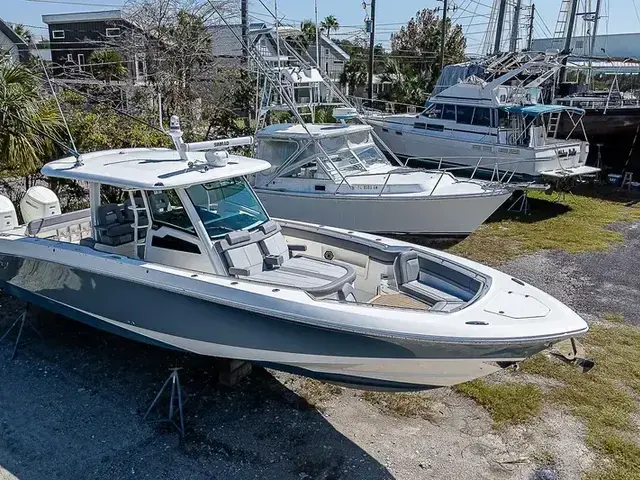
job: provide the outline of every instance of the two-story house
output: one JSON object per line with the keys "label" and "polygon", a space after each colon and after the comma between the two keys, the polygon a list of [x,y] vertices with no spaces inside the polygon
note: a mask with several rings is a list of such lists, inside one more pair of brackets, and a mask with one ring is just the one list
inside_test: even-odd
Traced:
{"label": "two-story house", "polygon": [[14,61],[26,61],[29,55],[29,47],[25,40],[15,33],[11,27],[0,18],[0,57],[6,55]]}
{"label": "two-story house", "polygon": [[[267,64],[274,67],[279,65],[283,67],[298,66],[298,62],[292,56],[288,55],[288,51],[284,43],[285,39],[302,35],[298,29],[281,26],[277,35],[275,28],[264,23],[251,23],[249,27],[249,43],[255,47]],[[320,40],[319,59],[316,59],[316,44],[306,42],[306,48],[308,55],[304,60],[312,59],[323,72],[327,76],[338,86],[346,62],[350,59],[349,55],[330,39],[322,33]],[[241,25],[233,25],[229,27],[221,25],[209,27],[212,38],[212,51],[215,58],[229,59],[230,62],[239,63],[242,53],[242,47],[237,37],[241,36]],[[280,36],[280,49],[277,40]],[[291,39],[288,44],[293,45]],[[301,46],[303,42],[298,42]]]}
{"label": "two-story house", "polygon": [[[54,75],[64,75],[71,72],[77,73],[85,70],[92,52],[113,46],[119,37],[126,31],[136,27],[124,18],[122,10],[109,10],[107,11],[83,12],[43,15],[42,20],[48,27],[52,61],[54,65]],[[144,64],[137,59],[130,59],[127,63],[131,72],[136,79],[144,74]]]}

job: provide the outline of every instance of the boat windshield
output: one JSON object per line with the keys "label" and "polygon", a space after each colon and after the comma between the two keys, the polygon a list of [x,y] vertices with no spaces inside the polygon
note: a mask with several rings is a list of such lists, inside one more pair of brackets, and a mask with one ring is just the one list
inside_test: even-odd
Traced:
{"label": "boat windshield", "polygon": [[350,146],[335,152],[327,151],[329,160],[322,154],[317,157],[323,164],[333,180],[341,180],[341,175],[345,177],[369,172],[374,165],[389,165],[389,163],[380,150],[373,144],[367,144],[367,145],[355,147]]}
{"label": "boat windshield", "polygon": [[236,178],[213,182],[205,184],[194,185],[186,189],[191,200],[210,237],[215,238],[223,236],[232,231],[251,229],[267,221],[268,217],[252,190],[243,179]]}

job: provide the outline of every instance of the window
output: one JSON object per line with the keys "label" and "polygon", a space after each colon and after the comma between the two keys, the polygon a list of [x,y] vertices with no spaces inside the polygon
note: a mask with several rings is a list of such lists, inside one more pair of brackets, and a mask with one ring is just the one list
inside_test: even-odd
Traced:
{"label": "window", "polygon": [[421,122],[415,122],[413,126],[414,129],[420,129],[424,130],[426,128],[426,124]]}
{"label": "window", "polygon": [[575,47],[575,49],[580,49],[584,48],[584,41],[582,40],[576,40]]}
{"label": "window", "polygon": [[325,54],[326,56],[330,55],[330,51],[329,48],[325,48]]}
{"label": "window", "polygon": [[177,194],[174,190],[158,192],[147,192],[152,218],[154,224],[164,225],[194,234],[195,230]]}
{"label": "window", "polygon": [[464,124],[471,124],[472,122],[474,107],[464,106],[458,105],[456,111],[457,109],[457,123]]}
{"label": "window", "polygon": [[435,124],[427,124],[426,129],[432,131],[442,132],[444,131],[444,127],[443,125]]}
{"label": "window", "polygon": [[335,65],[333,66],[342,66],[344,65],[344,61],[334,60],[333,64]]}
{"label": "window", "polygon": [[120,36],[120,28],[119,28],[113,27],[115,28],[106,28],[106,36],[109,37],[116,37]]}
{"label": "window", "polygon": [[503,128],[508,127],[509,127],[509,113],[501,109],[497,109],[498,121],[498,126]]}
{"label": "window", "polygon": [[73,62],[73,56],[70,52],[68,55],[67,53],[67,61],[69,62]]}
{"label": "window", "polygon": [[456,109],[454,105],[445,105],[444,104],[443,109],[442,119],[447,120],[451,120],[455,121],[456,117]]}
{"label": "window", "polygon": [[491,110],[488,108],[476,107],[473,118],[472,124],[478,126],[491,127],[491,114],[490,116]]}
{"label": "window", "polygon": [[191,186],[186,190],[198,214],[211,238],[220,237],[232,231],[251,229],[267,221],[268,217],[254,194],[243,179],[229,179],[210,183]]}
{"label": "window", "polygon": [[442,118],[443,106],[442,104],[432,104],[423,112],[423,116],[425,116],[429,118],[434,118],[438,119]]}
{"label": "window", "polygon": [[65,37],[65,31],[63,30],[53,30],[52,33],[52,38],[55,39],[64,39]]}
{"label": "window", "polygon": [[78,62],[79,70],[81,71],[83,70],[83,66],[85,62],[84,59],[84,54],[78,54]]}

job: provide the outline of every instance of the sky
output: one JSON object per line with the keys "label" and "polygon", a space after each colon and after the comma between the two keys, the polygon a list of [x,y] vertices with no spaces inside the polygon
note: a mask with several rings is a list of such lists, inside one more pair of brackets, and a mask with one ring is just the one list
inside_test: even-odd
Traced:
{"label": "sky", "polygon": [[[41,19],[43,14],[112,9],[122,5],[125,0],[0,0],[0,18],[11,23],[22,23],[29,26],[37,34],[46,35],[47,31]],[[407,22],[419,9],[442,7],[442,0],[376,0],[376,42],[388,47],[391,33]],[[469,50],[474,51],[481,44],[484,33],[487,29],[488,15],[493,0],[449,0],[450,15],[462,26],[468,36]],[[317,0],[319,19],[333,14],[342,26],[338,32],[333,34],[334,38],[352,39],[355,35],[362,34],[366,14],[362,0]],[[617,33],[640,32],[640,0],[603,0],[602,16],[599,33]],[[533,1],[536,6],[536,18],[534,30],[534,38],[552,37],[562,0],[520,0],[524,6]],[[298,25],[300,21],[314,16],[314,0],[277,0],[278,14],[284,24]],[[258,0],[249,0],[251,21],[263,20],[270,24],[272,20]],[[583,12],[590,2],[594,5],[596,0],[580,0]],[[273,10],[275,0],[261,0]]]}

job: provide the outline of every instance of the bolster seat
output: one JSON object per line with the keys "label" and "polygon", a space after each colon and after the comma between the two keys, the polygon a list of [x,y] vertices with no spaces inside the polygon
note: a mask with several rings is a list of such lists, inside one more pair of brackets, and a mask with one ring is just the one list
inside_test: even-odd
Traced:
{"label": "bolster seat", "polygon": [[117,246],[133,241],[133,229],[130,222],[123,216],[122,209],[118,204],[106,204],[98,207],[97,214],[97,219],[98,223],[96,227],[100,234],[99,242],[106,245]]}

